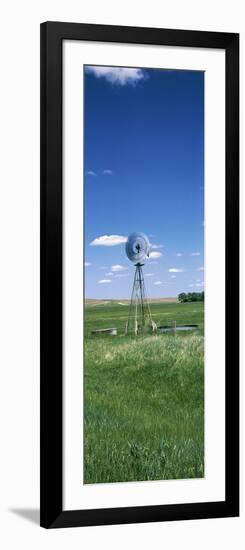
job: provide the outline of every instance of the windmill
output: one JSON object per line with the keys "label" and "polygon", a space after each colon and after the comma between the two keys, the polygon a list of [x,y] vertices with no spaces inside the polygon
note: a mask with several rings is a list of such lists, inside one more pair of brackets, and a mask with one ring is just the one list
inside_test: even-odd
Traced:
{"label": "windmill", "polygon": [[135,335],[142,334],[150,330],[154,333],[157,329],[157,325],[152,319],[149,304],[147,299],[144,279],[143,268],[144,264],[141,262],[147,257],[149,257],[150,249],[150,244],[146,235],[142,233],[133,233],[128,238],[126,245],[126,253],[130,261],[135,262],[135,272],[129,312],[125,330],[126,335],[131,334]]}

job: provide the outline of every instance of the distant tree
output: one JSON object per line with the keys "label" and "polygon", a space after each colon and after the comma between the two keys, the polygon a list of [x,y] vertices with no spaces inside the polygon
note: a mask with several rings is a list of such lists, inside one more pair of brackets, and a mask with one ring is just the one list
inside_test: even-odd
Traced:
{"label": "distant tree", "polygon": [[184,293],[184,292],[179,294],[178,297],[179,302],[183,303],[186,302],[204,302],[204,291],[200,292],[192,292]]}
{"label": "distant tree", "polygon": [[180,302],[185,302],[187,301],[187,297],[186,293],[182,292],[184,293],[180,293],[178,296],[179,303]]}

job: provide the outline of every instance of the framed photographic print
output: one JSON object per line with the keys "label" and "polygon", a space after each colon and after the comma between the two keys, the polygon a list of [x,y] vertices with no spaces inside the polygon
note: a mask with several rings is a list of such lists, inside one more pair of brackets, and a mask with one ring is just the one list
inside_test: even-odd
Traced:
{"label": "framed photographic print", "polygon": [[46,528],[235,516],[239,515],[239,38],[238,34],[49,22],[41,25],[41,525]]}

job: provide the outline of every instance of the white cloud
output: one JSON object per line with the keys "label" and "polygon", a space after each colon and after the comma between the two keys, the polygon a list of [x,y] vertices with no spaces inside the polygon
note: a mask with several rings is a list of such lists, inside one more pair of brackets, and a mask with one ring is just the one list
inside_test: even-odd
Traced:
{"label": "white cloud", "polygon": [[127,237],[118,235],[105,235],[95,238],[90,244],[90,246],[115,246],[126,242],[127,241]]}
{"label": "white cloud", "polygon": [[189,284],[189,287],[194,287],[196,285],[192,284]]}
{"label": "white cloud", "polygon": [[99,280],[98,283],[101,284],[111,283],[112,281],[109,279],[101,279],[103,280]]}
{"label": "white cloud", "polygon": [[85,261],[85,267],[91,266],[92,265],[91,262],[89,262]]}
{"label": "white cloud", "polygon": [[103,78],[109,82],[109,83],[117,85],[122,86],[129,84],[134,86],[141,80],[145,79],[146,75],[142,69],[140,68],[117,67],[101,66],[86,66],[86,73],[92,73],[95,77],[99,78]]}
{"label": "white cloud", "polygon": [[151,259],[156,259],[162,257],[162,253],[160,252],[150,252],[149,257]]}
{"label": "white cloud", "polygon": [[193,252],[192,251],[191,256],[200,256],[200,252]]}
{"label": "white cloud", "polygon": [[115,275],[115,277],[120,278],[124,277],[128,277],[128,274],[123,273],[119,273]]}
{"label": "white cloud", "polygon": [[104,169],[103,172],[104,175],[112,175],[113,173],[114,172],[110,169]]}
{"label": "white cloud", "polygon": [[204,286],[204,282],[199,282],[201,283],[196,283],[195,286],[198,287],[203,287]]}
{"label": "white cloud", "polygon": [[159,249],[163,248],[163,245],[162,244],[156,245],[158,244],[152,244],[151,247],[153,249]]}
{"label": "white cloud", "polygon": [[155,275],[152,273],[146,273],[145,276],[148,277]]}
{"label": "white cloud", "polygon": [[202,267],[199,267],[195,270],[198,271],[204,271],[204,266],[200,266]]}
{"label": "white cloud", "polygon": [[85,175],[91,176],[95,176],[94,177],[97,175],[94,171],[90,170],[88,171],[87,172],[86,170]]}
{"label": "white cloud", "polygon": [[159,263],[156,261],[149,261],[148,264],[151,265],[156,265]]}
{"label": "white cloud", "polygon": [[111,267],[111,271],[115,273],[116,272],[120,272],[128,269],[127,267],[117,264],[116,265],[112,265]]}
{"label": "white cloud", "polygon": [[171,277],[169,278],[175,279],[177,277],[175,275],[171,275]]}
{"label": "white cloud", "polygon": [[168,271],[171,273],[181,273],[185,271],[185,270],[181,268],[177,268],[173,267],[174,268],[170,268]]}
{"label": "white cloud", "polygon": [[111,276],[115,275],[111,272],[109,272],[104,274],[107,276]]}
{"label": "white cloud", "polygon": [[160,285],[163,283],[160,281],[156,281],[155,280],[154,285]]}
{"label": "white cloud", "polygon": [[176,256],[178,257],[182,257],[184,255],[181,253],[177,253]]}

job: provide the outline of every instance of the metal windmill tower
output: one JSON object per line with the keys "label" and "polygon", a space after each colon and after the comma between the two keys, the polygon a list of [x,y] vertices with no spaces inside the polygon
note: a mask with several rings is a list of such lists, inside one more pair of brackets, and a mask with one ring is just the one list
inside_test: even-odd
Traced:
{"label": "metal windmill tower", "polygon": [[149,331],[155,332],[157,329],[156,323],[152,319],[149,304],[147,299],[143,271],[144,264],[141,262],[149,255],[150,249],[150,244],[147,236],[142,233],[133,233],[128,238],[126,245],[126,253],[130,261],[135,262],[135,272],[129,312],[125,330],[126,335],[130,334],[134,335],[143,334]]}

